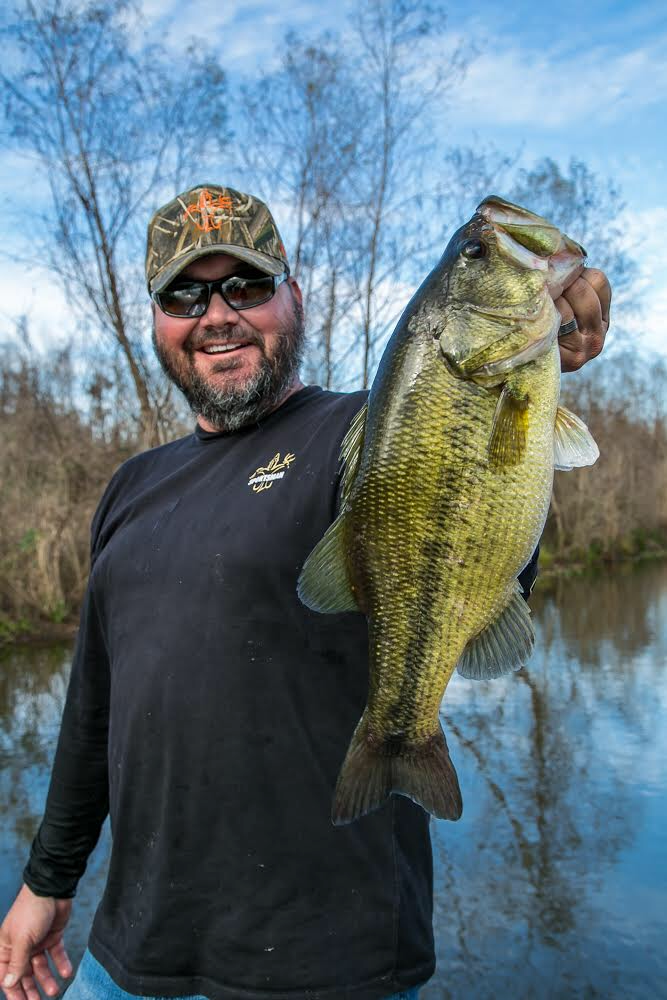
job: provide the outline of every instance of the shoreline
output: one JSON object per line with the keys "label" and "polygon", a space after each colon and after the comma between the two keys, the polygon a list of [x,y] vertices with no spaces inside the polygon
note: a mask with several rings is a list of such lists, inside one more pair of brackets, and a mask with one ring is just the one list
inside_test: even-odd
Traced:
{"label": "shoreline", "polygon": [[[534,592],[547,591],[553,588],[559,581],[574,577],[595,576],[605,570],[617,571],[630,566],[652,561],[667,560],[667,548],[652,548],[640,553],[631,555],[627,554],[613,557],[599,558],[593,561],[573,560],[560,562],[556,561],[539,571]],[[26,629],[11,635],[0,636],[0,652],[16,647],[33,646],[74,641],[79,628],[78,619],[55,624],[42,623],[34,630]]]}
{"label": "shoreline", "polygon": [[537,577],[536,588],[543,584],[552,585],[560,580],[574,577],[595,576],[606,570],[616,571],[631,566],[643,563],[663,560],[667,559],[667,549],[661,548],[651,548],[640,553],[609,556],[586,561],[579,559],[560,562],[555,560],[548,568],[540,569]]}

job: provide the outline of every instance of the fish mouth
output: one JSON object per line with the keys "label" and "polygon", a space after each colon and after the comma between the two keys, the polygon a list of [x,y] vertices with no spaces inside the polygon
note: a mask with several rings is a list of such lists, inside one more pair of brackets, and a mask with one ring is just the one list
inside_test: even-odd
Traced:
{"label": "fish mouth", "polygon": [[494,230],[499,253],[526,268],[545,272],[547,287],[552,298],[556,299],[583,271],[587,254],[585,249],[547,220],[496,195],[492,195],[483,200],[477,208],[477,214]]}

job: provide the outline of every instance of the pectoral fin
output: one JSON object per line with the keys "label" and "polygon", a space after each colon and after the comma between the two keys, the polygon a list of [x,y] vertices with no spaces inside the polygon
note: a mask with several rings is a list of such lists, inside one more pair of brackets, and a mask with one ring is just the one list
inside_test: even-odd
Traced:
{"label": "pectoral fin", "polygon": [[488,448],[489,466],[494,469],[517,465],[525,455],[527,434],[529,419],[529,397],[508,382],[504,386],[497,404]]}
{"label": "pectoral fin", "polygon": [[360,610],[348,574],[344,543],[344,527],[345,514],[341,514],[330,526],[323,537],[306,559],[297,583],[297,593],[302,602],[312,610],[324,613],[332,613]]}
{"label": "pectoral fin", "polygon": [[531,655],[535,638],[528,605],[522,596],[518,583],[511,600],[497,619],[491,623],[468,643],[457,666],[458,672],[464,677],[477,680],[496,678],[520,669]]}
{"label": "pectoral fin", "polygon": [[588,466],[594,464],[599,456],[598,446],[583,421],[569,410],[559,406],[557,410],[554,432],[554,468],[563,471],[569,471],[573,468]]}

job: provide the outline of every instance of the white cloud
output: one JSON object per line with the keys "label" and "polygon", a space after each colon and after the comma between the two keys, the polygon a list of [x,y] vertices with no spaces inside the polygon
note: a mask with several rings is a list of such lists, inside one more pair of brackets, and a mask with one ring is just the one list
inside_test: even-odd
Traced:
{"label": "white cloud", "polygon": [[520,47],[511,40],[500,37],[490,41],[487,48],[471,65],[457,97],[454,117],[468,123],[473,120],[477,128],[487,124],[556,130],[591,120],[597,125],[614,122],[630,112],[635,116],[647,107],[661,105],[667,97],[667,60],[665,56],[666,39],[662,36],[643,46],[622,53],[607,46],[590,47],[585,51]]}
{"label": "white cloud", "polygon": [[0,301],[4,304],[0,314],[0,336],[11,338],[15,335],[19,319],[25,316],[32,344],[38,350],[48,348],[72,334],[76,326],[76,318],[68,305],[61,287],[46,273],[23,264],[4,261],[0,273]]}
{"label": "white cloud", "polygon": [[667,354],[667,273],[664,266],[664,235],[667,228],[667,207],[658,207],[640,210],[626,210],[620,220],[626,234],[627,246],[639,268],[637,288],[642,311],[636,315],[637,331],[642,346]]}
{"label": "white cloud", "polygon": [[232,4],[222,4],[217,0],[192,0],[188,3],[186,20],[182,15],[182,5],[176,3],[166,6],[157,0],[142,0],[141,12],[151,32],[158,23],[161,27],[161,44],[175,52],[182,52],[191,39],[200,39],[216,50],[225,69],[232,72],[256,74],[258,70],[270,70],[277,62],[277,48],[288,29],[311,29],[316,33],[336,25],[338,12],[334,9],[323,9],[308,0],[292,3],[285,7],[263,0],[247,0],[242,7]]}

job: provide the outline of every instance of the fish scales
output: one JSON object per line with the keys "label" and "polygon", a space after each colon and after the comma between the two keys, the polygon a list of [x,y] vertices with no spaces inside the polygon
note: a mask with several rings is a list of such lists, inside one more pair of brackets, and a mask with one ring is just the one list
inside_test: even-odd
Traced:
{"label": "fish scales", "polygon": [[386,348],[364,412],[356,417],[341,449],[345,464],[340,515],[306,561],[299,580],[299,594],[308,606],[323,612],[358,609],[367,615],[369,634],[369,685],[367,705],[352,739],[335,788],[333,822],[348,822],[380,806],[392,792],[408,796],[438,817],[456,819],[461,813],[461,795],[440,722],[439,711],[445,689],[455,669],[472,678],[495,677],[519,668],[531,652],[534,637],[527,606],[520,596],[517,577],[537,546],[548,510],[554,467],[569,468],[594,462],[598,451],[581,420],[558,406],[560,367],[556,335],[560,319],[552,301],[583,267],[584,250],[540,217],[495,197],[484,200],[469,223],[454,234],[440,262],[411,300]]}
{"label": "fish scales", "polygon": [[[430,378],[422,377],[400,413],[387,412],[385,419],[394,422],[392,438],[397,444],[393,455],[412,455],[412,460],[393,461],[387,453],[376,458],[372,433],[350,499],[349,526],[354,578],[360,579],[369,618],[370,686],[368,708],[370,735],[419,739],[436,734],[442,693],[458,662],[468,635],[477,633],[494,618],[507,598],[508,583],[527,563],[537,543],[548,503],[544,501],[541,512],[526,517],[526,497],[534,490],[545,499],[550,491],[550,471],[543,454],[553,446],[542,425],[554,421],[558,390],[557,353],[556,347],[533,375],[551,383],[550,399],[545,401],[543,422],[535,421],[524,461],[506,471],[505,493],[489,491],[487,445],[499,392],[492,394],[470,382],[455,380],[441,364],[422,362],[422,370],[428,367]],[[384,538],[382,553],[386,572],[374,573],[373,553],[365,538]],[[523,548],[506,549],[503,536],[516,525],[525,527]],[[488,566],[494,566],[498,581],[497,594],[489,594]],[[375,432],[381,442],[388,437],[382,418]],[[418,424],[412,419],[413,409],[422,415]],[[423,346],[430,355],[432,343]],[[427,473],[417,477],[415,468]]]}

